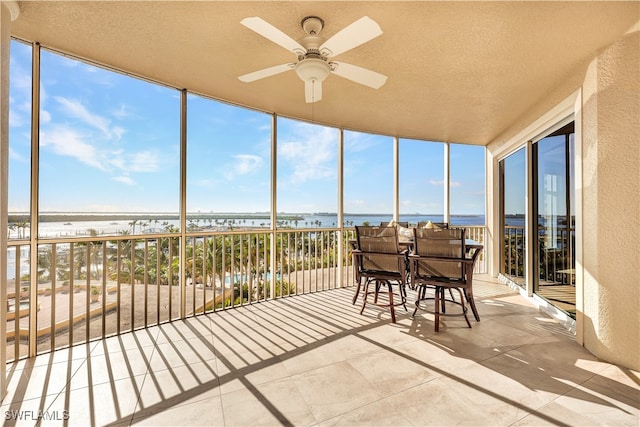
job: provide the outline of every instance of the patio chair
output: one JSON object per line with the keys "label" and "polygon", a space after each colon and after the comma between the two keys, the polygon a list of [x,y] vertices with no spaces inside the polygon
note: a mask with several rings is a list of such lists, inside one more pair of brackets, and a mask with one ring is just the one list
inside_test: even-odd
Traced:
{"label": "patio chair", "polygon": [[[395,307],[402,305],[406,309],[406,263],[407,250],[401,250],[398,241],[397,227],[356,226],[356,237],[357,247],[353,252],[353,264],[358,288],[354,297],[354,304],[362,286],[364,289],[363,302],[360,314],[362,314],[369,301],[369,297],[373,295],[373,305],[390,308],[392,323],[396,323]],[[388,288],[388,296],[386,301],[380,301],[379,292],[384,285]],[[397,295],[394,291],[394,286],[397,287]],[[371,283],[375,289],[370,290]],[[396,298],[394,302],[394,293]]]}
{"label": "patio chair", "polygon": [[[468,309],[465,303],[465,299],[471,307],[476,321],[480,320],[475,305],[472,288],[473,266],[481,250],[474,250],[472,257],[467,257],[464,229],[438,229],[418,228],[414,230],[414,240],[413,253],[409,256],[411,284],[417,288],[417,296],[413,317],[419,309],[435,315],[435,332],[439,332],[440,316],[464,316],[467,325],[471,328],[467,313]],[[455,304],[461,307],[461,311],[453,312],[446,312],[447,305]],[[453,297],[453,290],[457,290],[460,296],[460,301],[456,301]],[[427,295],[428,289],[434,289],[434,297]],[[444,290],[449,290],[450,298],[446,298]],[[431,307],[429,301],[434,301]]]}

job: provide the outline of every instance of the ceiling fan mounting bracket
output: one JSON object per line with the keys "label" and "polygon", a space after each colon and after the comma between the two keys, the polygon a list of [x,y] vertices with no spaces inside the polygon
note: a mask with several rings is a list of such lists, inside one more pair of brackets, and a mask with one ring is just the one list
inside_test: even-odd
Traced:
{"label": "ceiling fan mounting bracket", "polygon": [[322,30],[324,26],[324,21],[320,18],[316,16],[308,16],[303,18],[301,22],[302,29],[309,35],[315,35],[319,34]]}

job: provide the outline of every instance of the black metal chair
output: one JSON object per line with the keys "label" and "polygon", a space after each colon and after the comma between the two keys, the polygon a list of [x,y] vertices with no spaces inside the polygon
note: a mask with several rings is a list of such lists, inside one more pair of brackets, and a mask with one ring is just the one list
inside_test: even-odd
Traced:
{"label": "black metal chair", "polygon": [[[435,315],[435,331],[439,332],[440,316],[464,316],[467,325],[471,328],[467,313],[468,309],[465,303],[465,299],[472,309],[476,321],[480,321],[473,297],[472,282],[474,264],[481,251],[477,250],[468,258],[465,245],[465,229],[439,229],[415,228],[413,251],[409,257],[410,261],[410,278],[412,285],[417,287],[418,294],[413,315],[420,309]],[[446,305],[452,303],[461,306],[461,311],[452,313],[446,311]],[[457,290],[460,296],[460,301],[456,301],[453,297],[453,290]],[[427,295],[428,289],[434,289],[434,297]],[[449,290],[450,298],[445,298],[445,290]],[[433,301],[433,307],[428,306],[428,301]]]}
{"label": "black metal chair", "polygon": [[[392,322],[396,323],[395,306],[402,306],[406,309],[406,261],[407,251],[401,249],[398,240],[397,227],[356,226],[356,237],[357,247],[353,252],[353,262],[358,289],[354,297],[353,302],[357,300],[361,287],[364,287],[363,303],[360,314],[362,314],[369,300],[369,296],[373,295],[373,305],[390,308]],[[379,293],[382,286],[386,286],[388,290],[388,301],[380,301]],[[370,284],[374,285],[375,290],[370,290]],[[394,301],[394,294],[401,299]],[[397,286],[397,295],[394,291],[393,286]]]}

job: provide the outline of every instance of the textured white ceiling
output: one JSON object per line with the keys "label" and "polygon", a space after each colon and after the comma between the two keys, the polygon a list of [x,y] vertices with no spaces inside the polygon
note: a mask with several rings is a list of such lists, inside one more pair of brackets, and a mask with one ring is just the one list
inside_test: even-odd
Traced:
{"label": "textured white ceiling", "polygon": [[[353,1],[344,2],[148,1],[33,1],[20,1],[20,16],[12,25],[13,36],[176,87],[261,110],[335,126],[409,138],[486,145],[553,88],[561,78],[626,33],[638,19],[638,1],[614,2],[478,2],[375,2]],[[244,17],[259,16],[297,40],[304,35],[299,23],[307,15],[317,15],[326,22],[322,35],[327,38],[364,15],[376,20],[384,32],[381,36],[334,59],[368,68],[388,76],[388,82],[377,91],[331,74],[323,84],[323,101],[305,104],[303,83],[293,71],[246,84],[236,77],[263,68],[296,60],[293,54],[239,24]]]}

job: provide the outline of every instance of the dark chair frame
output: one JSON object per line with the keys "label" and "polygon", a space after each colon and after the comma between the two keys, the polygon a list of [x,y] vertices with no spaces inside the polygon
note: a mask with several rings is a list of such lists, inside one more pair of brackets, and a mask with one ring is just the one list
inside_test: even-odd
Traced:
{"label": "dark chair frame", "polygon": [[[357,288],[353,300],[354,305],[357,300],[361,288],[364,288],[363,303],[360,311],[361,315],[369,301],[369,296],[373,295],[373,304],[382,307],[389,307],[391,315],[392,323],[396,323],[395,307],[402,306],[407,310],[406,303],[407,298],[406,287],[407,276],[406,271],[406,261],[409,251],[399,248],[397,227],[360,226],[356,226],[356,248],[352,252]],[[388,290],[388,302],[379,302],[378,295],[382,286],[386,286]],[[394,291],[393,286],[397,286],[400,300],[394,300]],[[371,291],[369,287],[373,282],[375,289]]]}
{"label": "dark chair frame", "polygon": [[[476,321],[481,321],[474,301],[472,285],[474,265],[482,249],[475,249],[471,257],[467,257],[467,252],[464,229],[423,229],[415,228],[414,233],[414,243],[412,253],[409,257],[410,263],[410,274],[412,286],[416,287],[418,292],[413,317],[419,309],[435,315],[435,332],[439,332],[440,316],[464,316],[467,325],[471,328],[467,313],[466,301],[471,308]],[[446,302],[461,306],[461,312],[451,313],[446,312]],[[438,241],[445,242],[444,247],[449,254],[439,253],[443,246],[438,247]],[[461,301],[456,301],[453,297],[453,289],[458,291]],[[427,297],[427,289],[434,289],[434,297]],[[434,301],[433,309],[426,304],[427,301]],[[448,290],[452,298],[446,298],[444,290]]]}

